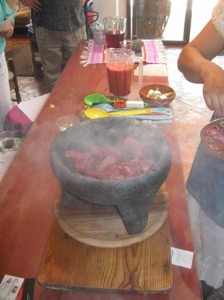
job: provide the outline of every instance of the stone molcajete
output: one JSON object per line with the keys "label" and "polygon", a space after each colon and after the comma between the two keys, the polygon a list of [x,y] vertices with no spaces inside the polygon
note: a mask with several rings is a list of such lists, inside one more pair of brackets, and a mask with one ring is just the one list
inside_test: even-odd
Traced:
{"label": "stone molcajete", "polygon": [[[158,129],[154,128],[148,124],[132,119],[128,119],[116,117],[83,121],[58,135],[52,145],[50,152],[50,162],[55,175],[59,181],[63,191],[61,200],[63,205],[67,205],[74,204],[77,199],[98,205],[115,206],[119,213],[126,229],[129,234],[137,234],[141,232],[147,224],[149,211],[158,190],[165,180],[169,172],[171,164],[171,152],[167,141]],[[143,174],[118,180],[102,179],[94,178],[80,174],[69,162],[65,155],[66,151],[73,149],[82,152],[88,151],[93,146],[101,147],[110,145],[116,148],[116,141],[126,137],[130,136],[137,140],[148,157],[155,162],[150,170]]]}

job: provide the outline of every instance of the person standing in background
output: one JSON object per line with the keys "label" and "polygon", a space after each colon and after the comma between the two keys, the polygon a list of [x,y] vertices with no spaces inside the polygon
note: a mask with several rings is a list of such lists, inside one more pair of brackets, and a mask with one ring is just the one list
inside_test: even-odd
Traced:
{"label": "person standing in background", "polygon": [[[189,209],[196,260],[199,278],[201,281],[204,299],[211,300],[215,300],[224,299],[224,160],[214,156],[207,149],[205,145],[201,142],[198,147],[188,179],[187,184]],[[219,0],[212,13],[212,17],[196,38],[183,48],[178,60],[178,65],[179,69],[184,75],[186,79],[194,83],[199,83],[203,84],[203,94],[206,105],[213,113],[212,120],[219,118],[224,118],[224,72],[223,68],[212,61],[224,48],[224,0]]]}
{"label": "person standing in background", "polygon": [[[0,32],[0,131],[4,130],[3,129],[3,126],[4,120],[9,110],[11,109],[12,105],[9,82],[8,69],[5,54],[6,39],[10,38],[13,34],[14,31],[13,18],[8,25],[3,29]],[[15,11],[14,12],[13,8],[17,2],[18,1],[9,0],[9,3],[5,0],[0,0],[0,23],[7,19],[13,15]]]}
{"label": "person standing in background", "polygon": [[64,67],[80,41],[86,38],[85,17],[83,7],[85,1],[81,0],[22,0],[21,2],[32,9],[32,23],[43,69],[44,77],[47,86],[50,92],[52,90],[59,77]]}

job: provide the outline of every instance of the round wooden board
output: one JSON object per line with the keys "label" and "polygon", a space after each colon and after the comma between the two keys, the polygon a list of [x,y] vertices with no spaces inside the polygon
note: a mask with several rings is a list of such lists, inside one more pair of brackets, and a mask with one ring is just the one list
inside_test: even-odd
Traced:
{"label": "round wooden board", "polygon": [[71,237],[85,244],[98,247],[113,248],[129,246],[135,243],[145,240],[159,230],[167,218],[168,212],[168,201],[164,193],[159,192],[155,199],[148,216],[148,223],[142,232],[138,234],[130,235],[127,232],[120,216],[116,208],[112,206],[102,206],[90,204],[83,201],[77,201],[74,205],[65,207],[61,205],[60,201],[55,202],[54,208],[56,217],[63,230]]}

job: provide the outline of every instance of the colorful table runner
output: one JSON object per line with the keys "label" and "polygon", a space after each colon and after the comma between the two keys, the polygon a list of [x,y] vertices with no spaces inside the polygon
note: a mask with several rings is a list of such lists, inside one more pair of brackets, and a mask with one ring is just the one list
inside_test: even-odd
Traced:
{"label": "colorful table runner", "polygon": [[160,57],[161,55],[160,53],[161,49],[161,45],[158,41],[152,40],[146,40],[142,41],[142,57],[144,62],[149,63],[160,63],[161,61]]}
{"label": "colorful table runner", "polygon": [[[164,48],[161,40],[142,40],[142,58],[145,63],[149,63],[153,64],[162,63],[164,62]],[[88,43],[87,47],[85,47],[83,53],[82,51],[81,59],[81,63],[85,66],[89,64],[96,64],[103,63],[105,62],[104,51],[105,48],[104,45],[96,45],[93,40],[89,40]]]}

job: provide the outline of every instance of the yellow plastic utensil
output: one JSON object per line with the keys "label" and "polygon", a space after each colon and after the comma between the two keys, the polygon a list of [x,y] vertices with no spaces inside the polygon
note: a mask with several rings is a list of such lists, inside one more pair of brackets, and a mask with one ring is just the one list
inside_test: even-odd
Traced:
{"label": "yellow plastic utensil", "polygon": [[86,109],[84,112],[87,117],[91,119],[102,118],[113,116],[132,115],[137,115],[142,114],[154,112],[153,111],[152,109],[144,109],[130,110],[111,112],[107,112],[101,109],[97,108],[88,108],[90,109]]}

